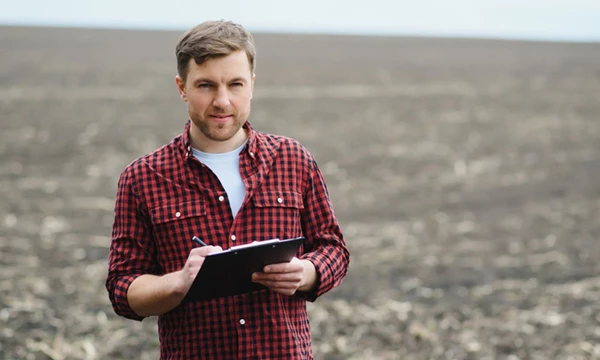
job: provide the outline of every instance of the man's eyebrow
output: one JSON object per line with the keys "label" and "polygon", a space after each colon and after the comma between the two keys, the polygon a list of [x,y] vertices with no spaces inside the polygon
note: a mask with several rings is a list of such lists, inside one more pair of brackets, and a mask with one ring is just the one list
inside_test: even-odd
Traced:
{"label": "man's eyebrow", "polygon": [[[202,78],[195,79],[192,83],[196,85],[202,83],[212,84],[213,85],[217,83],[213,80],[209,79],[210,78],[200,77]],[[228,81],[228,83],[240,82],[247,83],[247,79],[243,77],[234,77],[234,78]]]}
{"label": "man's eyebrow", "polygon": [[195,84],[204,83],[212,84],[216,84],[216,82],[210,79],[206,78],[197,78],[199,79],[195,79],[193,83]]}
{"label": "man's eyebrow", "polygon": [[242,82],[246,83],[248,81],[243,77],[236,77],[229,81],[230,83],[237,82]]}

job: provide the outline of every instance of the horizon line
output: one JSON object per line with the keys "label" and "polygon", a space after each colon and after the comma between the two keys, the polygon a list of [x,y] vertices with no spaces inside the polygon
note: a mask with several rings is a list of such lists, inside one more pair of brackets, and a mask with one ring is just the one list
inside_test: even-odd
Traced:
{"label": "horizon line", "polygon": [[[252,34],[281,35],[335,36],[375,37],[433,38],[446,39],[473,40],[507,41],[530,42],[596,44],[600,43],[600,37],[584,38],[583,37],[526,35],[502,34],[483,33],[479,34],[468,33],[433,31],[394,31],[374,30],[360,31],[316,29],[312,30],[302,29],[283,29],[259,28],[248,26],[247,28]],[[188,26],[163,25],[161,26],[153,25],[94,23],[46,23],[21,21],[9,22],[0,20],[0,27],[52,28],[63,29],[115,30],[120,31],[158,31],[171,32],[178,31],[183,32],[187,30]]]}

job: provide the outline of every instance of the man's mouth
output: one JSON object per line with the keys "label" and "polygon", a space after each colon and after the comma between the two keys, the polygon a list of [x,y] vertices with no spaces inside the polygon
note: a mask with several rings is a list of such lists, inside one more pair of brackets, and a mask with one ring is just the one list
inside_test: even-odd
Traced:
{"label": "man's mouth", "polygon": [[218,119],[225,119],[230,117],[233,115],[227,114],[213,114],[210,116]]}

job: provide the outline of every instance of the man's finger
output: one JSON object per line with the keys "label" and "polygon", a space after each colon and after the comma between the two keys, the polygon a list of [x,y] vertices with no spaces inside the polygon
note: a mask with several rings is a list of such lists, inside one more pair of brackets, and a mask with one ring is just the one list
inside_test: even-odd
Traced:
{"label": "man's finger", "polygon": [[299,282],[302,278],[300,273],[293,272],[295,273],[255,273],[251,276],[253,280],[269,281],[278,282]]}
{"label": "man's finger", "polygon": [[262,281],[261,284],[271,289],[296,289],[298,286],[298,282],[282,282],[266,281]]}
{"label": "man's finger", "polygon": [[301,264],[285,263],[281,263],[277,264],[274,264],[268,265],[263,268],[263,272],[268,273],[287,273],[300,272],[304,269],[303,268]]}
{"label": "man's finger", "polygon": [[219,246],[203,246],[205,247],[200,247],[192,249],[190,253],[190,255],[195,255],[204,256],[204,257],[211,253],[218,252],[222,251],[222,248]]}

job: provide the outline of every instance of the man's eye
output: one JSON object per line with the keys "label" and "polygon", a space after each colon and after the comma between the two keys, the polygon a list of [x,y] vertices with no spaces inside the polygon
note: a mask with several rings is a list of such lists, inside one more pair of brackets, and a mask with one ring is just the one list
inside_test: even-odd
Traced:
{"label": "man's eye", "polygon": [[235,87],[242,87],[243,85],[244,84],[240,82],[237,82],[230,84]]}
{"label": "man's eye", "polygon": [[207,89],[209,89],[211,86],[211,84],[206,83],[202,83],[198,85],[198,88]]}

